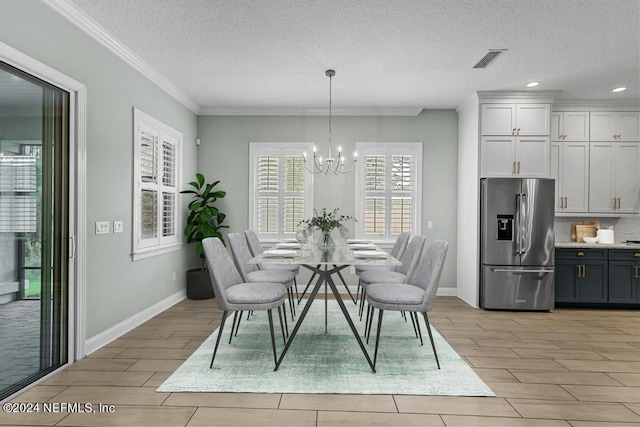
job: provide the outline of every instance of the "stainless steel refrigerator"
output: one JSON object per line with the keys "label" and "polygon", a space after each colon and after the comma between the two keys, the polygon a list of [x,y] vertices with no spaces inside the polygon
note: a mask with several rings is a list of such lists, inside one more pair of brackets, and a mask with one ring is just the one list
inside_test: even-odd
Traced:
{"label": "stainless steel refrigerator", "polygon": [[483,178],[481,182],[481,262],[480,306],[487,309],[530,310],[551,310],[554,306],[554,214],[555,188],[554,179],[489,178]]}

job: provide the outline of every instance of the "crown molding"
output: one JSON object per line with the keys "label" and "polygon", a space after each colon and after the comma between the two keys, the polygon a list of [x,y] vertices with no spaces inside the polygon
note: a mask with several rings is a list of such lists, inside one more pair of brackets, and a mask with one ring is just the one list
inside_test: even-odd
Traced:
{"label": "crown molding", "polygon": [[200,106],[190,97],[179,89],[172,83],[142,59],[74,4],[67,0],[42,0],[42,2],[54,11],[77,27],[140,73],[194,113],[198,114],[200,110]]}
{"label": "crown molding", "polygon": [[480,103],[485,103],[489,102],[494,103],[513,103],[530,102],[534,100],[541,103],[553,103],[555,98],[561,95],[563,91],[557,90],[550,90],[540,91],[533,90],[529,91],[478,91],[477,95]]}
{"label": "crown molding", "polygon": [[640,99],[626,99],[612,100],[614,99],[602,100],[574,99],[557,99],[553,106],[553,111],[561,112],[562,111],[590,111],[594,110],[603,111],[640,111]]}
{"label": "crown molding", "polygon": [[[328,116],[327,108],[205,108],[200,109],[199,115],[224,116]],[[417,108],[332,108],[332,116],[418,116],[424,109],[416,107]]]}

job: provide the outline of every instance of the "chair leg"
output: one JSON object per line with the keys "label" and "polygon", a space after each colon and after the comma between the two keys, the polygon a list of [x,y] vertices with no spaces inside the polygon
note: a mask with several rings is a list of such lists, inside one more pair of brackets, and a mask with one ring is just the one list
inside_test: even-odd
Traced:
{"label": "chair leg", "polygon": [[360,320],[362,320],[362,316],[364,311],[364,305],[366,302],[366,289],[367,288],[363,287],[362,292],[362,297],[360,305],[360,313],[359,311]]}
{"label": "chair leg", "polygon": [[237,336],[237,335],[242,318],[243,312],[244,311],[240,311],[238,317],[238,322],[236,326],[236,331],[235,329],[234,337]]}
{"label": "chair leg", "polygon": [[[278,307],[278,314],[281,328],[283,340],[284,344],[286,344],[286,339],[283,320],[281,307]],[[286,318],[286,313],[285,316]]]}
{"label": "chair leg", "polygon": [[363,337],[367,337],[367,334],[369,330],[369,326],[368,322],[370,313],[370,305],[367,310],[367,315],[365,319],[364,325],[365,325]]}
{"label": "chair leg", "polygon": [[286,334],[287,338],[289,336],[287,319],[286,306],[284,303],[282,306],[284,322]]}
{"label": "chair leg", "polygon": [[222,333],[227,315],[228,311],[224,310],[221,322],[219,329],[219,332],[217,337],[215,346],[210,365],[210,369],[212,368],[217,351]]}
{"label": "chair leg", "polygon": [[378,320],[377,331],[375,347],[374,358],[373,364],[374,370],[376,365],[378,350],[380,336],[381,326],[383,315],[383,310],[379,308],[379,316]]}
{"label": "chair leg", "polygon": [[374,316],[375,308],[368,306],[368,311],[370,307],[371,309],[371,313],[369,314],[370,313],[367,314],[368,318],[368,322],[367,320],[368,325],[367,344],[369,343],[369,340],[371,332],[373,318]]}
{"label": "chair leg", "polygon": [[268,311],[268,316],[272,346],[274,358],[274,363],[277,364],[277,356],[276,352],[275,339],[273,323],[272,311],[270,308]]}
{"label": "chair leg", "polygon": [[233,321],[231,330],[230,331],[229,344],[231,343],[233,336],[235,328],[238,315],[238,311],[234,311]]}
{"label": "chair leg", "polygon": [[295,320],[294,313],[295,313],[294,304],[292,296],[292,291],[289,287],[287,290],[287,293],[288,301],[290,308],[292,320],[293,321]]}
{"label": "chair leg", "polygon": [[415,324],[417,328],[417,332],[420,340],[421,346],[423,345],[423,341],[420,326],[418,316],[416,312],[413,312],[411,313],[412,317],[415,317]]}
{"label": "chair leg", "polygon": [[296,299],[300,298],[299,297],[298,292],[298,288],[296,276],[294,276],[294,286],[296,295]]}
{"label": "chair leg", "polygon": [[418,333],[417,331],[414,317],[414,313],[412,312],[410,312],[411,320],[412,320],[412,324],[416,338],[418,338]]}
{"label": "chair leg", "polygon": [[358,302],[359,296],[361,289],[360,280],[358,280],[358,283],[356,291],[356,303]]}
{"label": "chair leg", "polygon": [[429,322],[428,317],[426,312],[423,312],[423,314],[426,326],[428,332],[432,347],[436,361],[438,369],[440,369],[440,366],[433,338]]}

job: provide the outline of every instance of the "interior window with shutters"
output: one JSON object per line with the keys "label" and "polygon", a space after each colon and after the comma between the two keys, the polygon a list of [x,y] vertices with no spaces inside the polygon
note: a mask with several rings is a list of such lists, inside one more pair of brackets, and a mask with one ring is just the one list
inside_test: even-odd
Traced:
{"label": "interior window with shutters", "polygon": [[313,190],[312,175],[305,170],[302,155],[303,151],[312,151],[313,144],[293,143],[250,143],[250,227],[257,232],[260,238],[265,241],[276,241],[288,237],[294,237],[300,221],[312,215],[313,198]]}
{"label": "interior window with shutters", "polygon": [[419,190],[421,179],[422,143],[357,143],[356,147],[360,158],[356,170],[356,194],[363,196],[356,198],[356,237],[391,243],[401,233],[408,232],[415,234],[420,234],[420,223],[421,195]]}
{"label": "interior window with shutters", "polygon": [[179,249],[180,244],[178,199],[179,189],[180,154],[183,137],[181,133],[139,110],[134,108],[134,170],[135,174],[134,187],[135,200],[134,207],[134,242],[133,259],[139,259]]}

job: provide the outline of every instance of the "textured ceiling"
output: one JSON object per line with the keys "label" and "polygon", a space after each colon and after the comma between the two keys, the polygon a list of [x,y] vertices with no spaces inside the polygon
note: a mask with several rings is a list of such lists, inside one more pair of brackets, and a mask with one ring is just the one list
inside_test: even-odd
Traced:
{"label": "textured ceiling", "polygon": [[[325,109],[328,102],[328,80],[324,73],[327,68],[335,69],[333,100],[334,108],[456,108],[474,92],[481,90],[526,90],[525,83],[534,80],[542,81],[536,90],[562,90],[563,99],[621,99],[640,98],[640,0],[359,0],[70,0],[89,16],[198,104],[201,112],[235,112],[260,109]],[[509,50],[485,70],[471,68],[493,47]],[[610,92],[615,86],[628,86],[628,90],[617,95]]]}

